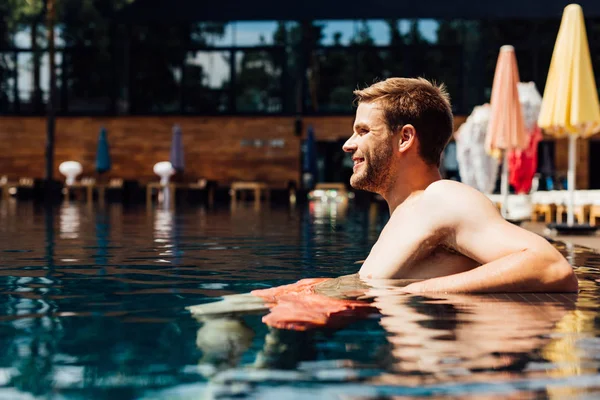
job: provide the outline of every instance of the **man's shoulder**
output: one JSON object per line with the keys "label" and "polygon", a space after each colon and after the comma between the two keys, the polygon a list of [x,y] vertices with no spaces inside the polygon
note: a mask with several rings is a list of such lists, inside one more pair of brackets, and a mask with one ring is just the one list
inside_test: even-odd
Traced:
{"label": "man's shoulder", "polygon": [[430,184],[424,191],[424,196],[429,200],[445,201],[455,199],[461,200],[470,199],[486,199],[487,197],[477,190],[463,183],[451,180],[439,180]]}
{"label": "man's shoulder", "polygon": [[471,213],[475,212],[479,209],[495,209],[491,201],[484,194],[473,188],[465,184],[456,181],[448,180],[439,180],[429,185],[424,192],[422,198],[423,202],[430,208],[434,208],[442,212],[452,211],[454,213],[458,213],[462,212]]}

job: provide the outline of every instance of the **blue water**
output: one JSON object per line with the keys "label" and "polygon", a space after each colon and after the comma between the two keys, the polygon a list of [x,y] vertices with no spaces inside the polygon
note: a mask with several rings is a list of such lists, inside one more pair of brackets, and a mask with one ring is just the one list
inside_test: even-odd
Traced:
{"label": "blue water", "polygon": [[0,203],[0,286],[2,298],[0,318],[0,399],[142,399],[256,398],[263,399],[306,398],[345,399],[434,397],[497,398],[595,398],[600,395],[599,281],[600,254],[555,243],[576,267],[581,289],[579,295],[409,296],[392,289],[379,292],[373,301],[379,312],[340,329],[297,332],[270,329],[260,321],[265,311],[197,321],[184,307],[216,301],[219,297],[289,283],[308,277],[334,277],[356,272],[388,218],[384,208],[335,207],[316,204],[295,209],[273,206],[258,209],[242,204],[235,209],[190,207],[175,211],[107,205],[105,209],[80,203],[69,203],[49,209],[27,202],[16,203],[12,200]]}

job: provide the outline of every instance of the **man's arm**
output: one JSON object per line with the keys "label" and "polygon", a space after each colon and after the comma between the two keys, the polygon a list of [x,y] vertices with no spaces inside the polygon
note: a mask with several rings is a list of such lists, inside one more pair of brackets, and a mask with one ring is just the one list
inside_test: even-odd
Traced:
{"label": "man's arm", "polygon": [[442,181],[431,185],[424,194],[432,203],[436,202],[446,210],[445,224],[453,227],[451,236],[446,238],[447,244],[463,254],[483,264],[471,270],[443,277],[430,279],[407,286],[406,290],[410,292],[461,292],[480,293],[503,292],[577,292],[578,284],[572,268],[564,257],[545,239],[504,220],[493,205],[485,196],[473,189],[454,182]]}
{"label": "man's arm", "polygon": [[406,203],[394,211],[362,266],[359,273],[361,279],[418,278],[423,278],[415,273],[413,267],[417,266],[419,261],[431,254],[438,246],[444,234],[441,228],[439,214],[434,210],[430,210],[423,206],[422,202],[408,199]]}

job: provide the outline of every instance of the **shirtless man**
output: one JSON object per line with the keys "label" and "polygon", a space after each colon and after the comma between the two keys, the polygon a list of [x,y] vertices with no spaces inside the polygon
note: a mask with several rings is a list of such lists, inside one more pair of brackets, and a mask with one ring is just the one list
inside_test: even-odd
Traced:
{"label": "shirtless man", "polygon": [[[315,293],[337,298],[371,298],[379,296],[377,290],[401,286],[408,293],[433,292],[493,293],[504,292],[577,292],[578,284],[572,268],[563,256],[543,238],[504,220],[488,198],[476,190],[458,182],[442,180],[438,170],[441,154],[453,132],[453,119],[449,99],[443,87],[438,87],[423,79],[392,78],[355,92],[358,105],[352,135],[343,146],[344,151],[352,153],[354,168],[350,183],[353,187],[378,193],[388,202],[390,218],[357,275],[350,275],[328,280],[314,286]],[[225,297],[223,301],[188,307],[197,318],[228,313],[264,310],[267,306],[261,298],[250,294],[240,294]]]}
{"label": "shirtless man", "polygon": [[442,152],[453,132],[453,117],[448,96],[443,86],[436,86],[424,79],[391,78],[354,92],[358,105],[352,135],[343,146],[343,150],[352,154],[354,165],[350,182],[352,187],[380,194],[388,204],[391,216],[359,272],[360,278],[368,282],[380,278],[409,279],[423,279],[407,286],[404,290],[411,292],[577,292],[578,284],[572,268],[563,256],[543,238],[504,220],[487,197],[469,186],[453,181],[442,180],[438,169]]}

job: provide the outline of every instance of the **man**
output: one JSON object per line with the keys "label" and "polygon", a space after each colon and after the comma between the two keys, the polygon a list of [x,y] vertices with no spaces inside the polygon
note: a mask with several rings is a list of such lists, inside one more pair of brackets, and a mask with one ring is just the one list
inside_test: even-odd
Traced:
{"label": "man", "polygon": [[354,188],[371,191],[382,196],[389,205],[390,218],[359,272],[360,278],[367,281],[382,278],[423,279],[407,286],[405,290],[409,292],[574,292],[579,288],[572,268],[563,256],[543,238],[505,221],[488,198],[476,190],[458,182],[442,180],[438,169],[441,155],[453,132],[453,119],[449,98],[443,86],[437,86],[424,79],[391,78],[354,92],[358,105],[352,135],[343,146],[344,151],[351,153],[354,165],[350,183]]}
{"label": "man", "polygon": [[[410,293],[433,292],[494,293],[505,292],[577,292],[578,284],[572,268],[562,255],[544,239],[504,220],[488,198],[473,188],[454,181],[442,180],[438,170],[441,153],[452,135],[453,119],[449,99],[443,86],[436,86],[423,79],[392,78],[355,92],[358,105],[352,135],[343,146],[344,151],[352,153],[354,167],[350,182],[353,187],[378,193],[388,202],[390,218],[357,275],[321,280],[310,279],[268,290],[269,296],[257,292],[227,296],[222,301],[189,307],[190,311],[199,319],[252,310],[261,310],[281,304],[285,310],[263,320],[274,326],[289,327],[316,321],[325,326],[336,313],[351,317],[354,303],[345,306],[332,302],[337,309],[330,312],[323,297],[342,299],[377,299],[394,287]],[[295,321],[294,306],[302,313]],[[389,283],[386,278],[397,279]]]}

